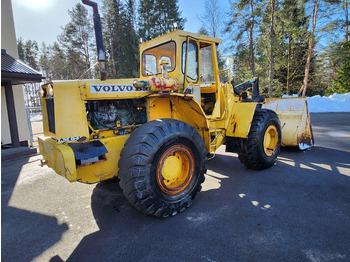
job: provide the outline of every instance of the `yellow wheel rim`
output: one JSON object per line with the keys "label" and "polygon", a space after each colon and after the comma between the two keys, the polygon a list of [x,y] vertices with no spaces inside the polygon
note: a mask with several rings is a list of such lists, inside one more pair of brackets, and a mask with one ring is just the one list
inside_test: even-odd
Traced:
{"label": "yellow wheel rim", "polygon": [[194,171],[194,160],[193,156],[191,152],[187,147],[183,146],[173,146],[165,151],[161,157],[157,167],[156,175],[158,184],[160,188],[163,192],[168,194],[173,195],[177,194],[185,190],[190,183],[193,177]]}
{"label": "yellow wheel rim", "polygon": [[264,136],[264,142],[263,142],[265,154],[268,156],[272,156],[275,152],[277,148],[278,140],[278,133],[277,129],[274,125],[270,125],[267,129]]}

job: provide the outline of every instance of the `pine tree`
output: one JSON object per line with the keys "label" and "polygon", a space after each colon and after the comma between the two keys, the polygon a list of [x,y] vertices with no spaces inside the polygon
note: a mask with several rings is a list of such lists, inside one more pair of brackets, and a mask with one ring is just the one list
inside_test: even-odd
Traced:
{"label": "pine tree", "polygon": [[345,51],[345,61],[343,65],[341,66],[337,76],[335,80],[336,85],[335,86],[334,91],[339,93],[343,93],[350,92],[350,42],[348,41],[343,42],[343,47]]}
{"label": "pine tree", "polygon": [[277,10],[276,35],[276,41],[280,45],[276,47],[275,66],[275,77],[278,82],[279,89],[277,91],[276,95],[280,95],[284,93],[289,94],[297,93],[301,84],[302,84],[304,73],[304,66],[306,62],[307,40],[307,35],[308,19],[305,13],[305,0],[286,0],[281,3],[281,8]]}
{"label": "pine tree", "polygon": [[20,60],[23,61],[25,60],[24,43],[24,41],[22,37],[21,37],[17,39],[17,43],[18,55]]}
{"label": "pine tree", "polygon": [[319,9],[320,7],[324,7],[324,11],[323,13],[327,12],[328,14],[331,13],[329,8],[333,5],[336,5],[340,3],[340,0],[311,0],[312,4],[313,4],[312,23],[311,29],[309,33],[309,39],[308,52],[307,59],[305,67],[305,71],[303,83],[298,93],[298,94],[302,94],[304,96],[306,95],[309,79],[309,73],[311,64],[311,60],[313,55],[315,44],[315,32],[318,19],[318,15]]}
{"label": "pine tree", "polygon": [[124,55],[123,63],[125,64],[121,66],[121,77],[125,78],[138,77],[139,75],[139,52],[138,43],[139,45],[138,37],[135,30],[135,0],[128,0],[125,9],[124,19],[125,21],[123,28],[122,48],[122,52]]}
{"label": "pine tree", "polygon": [[198,34],[206,35],[209,36],[209,32],[203,27],[201,27],[198,32]]}
{"label": "pine tree", "polygon": [[78,3],[72,10],[68,11],[71,21],[63,28],[63,32],[58,39],[62,49],[66,53],[68,66],[72,68],[72,74],[70,74],[70,78],[76,78],[81,77],[86,72],[88,72],[88,77],[92,78],[91,70],[89,70],[91,67],[91,52],[94,48],[93,34],[92,19],[87,10],[82,4]]}
{"label": "pine tree", "polygon": [[52,46],[52,51],[51,60],[50,58],[51,64],[52,80],[56,80],[73,79],[72,74],[75,75],[75,72],[71,72],[74,68],[69,69],[70,66],[67,61],[67,56],[66,54],[57,42],[54,42]]}
{"label": "pine tree", "polygon": [[48,46],[43,42],[40,49],[39,66],[41,68],[41,72],[42,72],[46,79],[46,81],[50,81],[52,78],[52,74],[51,63],[52,65],[53,61],[51,61],[51,46]]}
{"label": "pine tree", "polygon": [[138,33],[140,37],[143,41],[147,41],[152,39],[155,32],[154,27],[155,29],[155,24],[156,18],[154,12],[155,0],[140,0],[140,2],[138,10]]}
{"label": "pine tree", "polygon": [[139,29],[139,36],[145,41],[147,41],[169,32],[170,32],[174,29],[173,24],[177,23],[178,28],[182,30],[186,21],[187,20],[181,17],[181,12],[179,11],[178,0],[141,0],[138,12],[139,21],[138,25]]}
{"label": "pine tree", "polygon": [[39,50],[37,42],[34,40],[29,40],[25,41],[21,38],[20,37],[17,41],[17,47],[18,51],[19,59],[36,70],[39,70],[38,63],[38,54]]}
{"label": "pine tree", "polygon": [[349,38],[350,34],[349,29],[350,24],[349,17],[349,0],[343,0],[342,2],[342,6],[344,10],[344,23],[343,23],[346,29],[345,34],[347,44],[349,42]]}
{"label": "pine tree", "polygon": [[[256,35],[259,29],[258,27],[261,19],[261,14],[262,4],[260,4],[260,1],[252,0],[238,0],[231,3],[231,18],[226,28],[226,33],[233,33],[232,39],[235,44],[236,54],[235,53],[236,68],[239,68],[246,63],[251,71],[251,75],[247,79],[251,78],[256,76],[256,69],[255,67],[256,59],[255,55],[256,51]],[[242,74],[243,72],[239,73]]]}
{"label": "pine tree", "polygon": [[107,73],[108,77],[113,78],[117,78],[117,73],[116,56],[118,53],[116,49],[120,44],[119,42],[120,38],[119,30],[121,27],[121,23],[120,19],[121,15],[121,8],[122,10],[121,4],[119,0],[115,1],[116,0],[107,0],[103,2],[102,12],[103,16],[102,21],[103,27],[102,27],[104,38],[106,52],[107,58],[106,56],[107,62]]}
{"label": "pine tree", "polygon": [[273,85],[274,59],[274,44],[275,34],[274,30],[275,24],[274,26],[275,16],[275,12],[276,4],[275,0],[271,0],[271,15],[270,34],[270,68],[269,87],[269,97],[271,98],[273,95]]}
{"label": "pine tree", "polygon": [[[24,41],[22,37],[17,40],[17,46],[19,57],[19,59],[36,70],[39,70],[39,63],[38,58],[39,50],[37,42],[34,40],[30,40]],[[23,85],[23,90],[26,107],[36,107],[40,106],[40,83],[28,83]]]}
{"label": "pine tree", "polygon": [[338,45],[336,50],[339,52],[338,55],[341,54],[341,57],[338,56],[337,62],[339,63],[339,68],[334,76],[334,78],[330,81],[330,85],[326,91],[326,95],[330,95],[334,93],[345,93],[350,92],[350,42],[346,40],[349,38],[345,37],[344,41]]}
{"label": "pine tree", "polygon": [[139,61],[138,52],[138,38],[135,29],[135,5],[134,0],[129,0],[125,6],[120,0],[105,0],[103,3],[103,19],[106,51],[108,60],[107,62],[108,66],[108,76],[114,78],[122,78],[137,77],[138,75]]}

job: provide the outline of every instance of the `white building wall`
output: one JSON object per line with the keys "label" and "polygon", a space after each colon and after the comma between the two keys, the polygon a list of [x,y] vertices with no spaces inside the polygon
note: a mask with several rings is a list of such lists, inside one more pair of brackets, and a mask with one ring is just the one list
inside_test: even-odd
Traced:
{"label": "white building wall", "polygon": [[[13,13],[12,8],[12,4],[11,0],[1,0],[1,49],[6,49],[7,54],[11,55],[18,60],[18,54],[15,31]],[[27,122],[26,112],[25,108],[23,90],[21,85],[16,85],[18,86],[13,86],[13,91],[15,102],[16,113],[19,136],[20,142],[29,140],[29,130]],[[1,90],[1,144],[7,144],[11,143],[11,139],[6,105],[5,96],[5,89],[2,85]]]}

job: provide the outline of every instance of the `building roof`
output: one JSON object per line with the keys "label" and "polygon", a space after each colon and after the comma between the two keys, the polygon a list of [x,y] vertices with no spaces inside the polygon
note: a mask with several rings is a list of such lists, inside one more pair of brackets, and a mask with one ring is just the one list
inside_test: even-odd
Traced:
{"label": "building roof", "polygon": [[7,50],[1,49],[1,82],[10,82],[14,85],[28,83],[37,82],[41,82],[44,78],[41,73],[37,71],[6,53]]}

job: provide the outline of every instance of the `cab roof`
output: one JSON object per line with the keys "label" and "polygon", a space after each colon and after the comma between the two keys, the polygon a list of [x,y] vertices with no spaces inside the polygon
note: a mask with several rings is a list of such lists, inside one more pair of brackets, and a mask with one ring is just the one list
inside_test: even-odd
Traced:
{"label": "cab roof", "polygon": [[140,50],[148,49],[148,48],[173,40],[175,41],[181,38],[185,38],[185,37],[189,36],[196,39],[200,41],[204,41],[206,42],[219,44],[222,43],[222,40],[218,38],[212,37],[206,35],[194,33],[189,32],[180,30],[176,30],[169,33],[163,35],[151,40],[144,43],[140,44]]}

